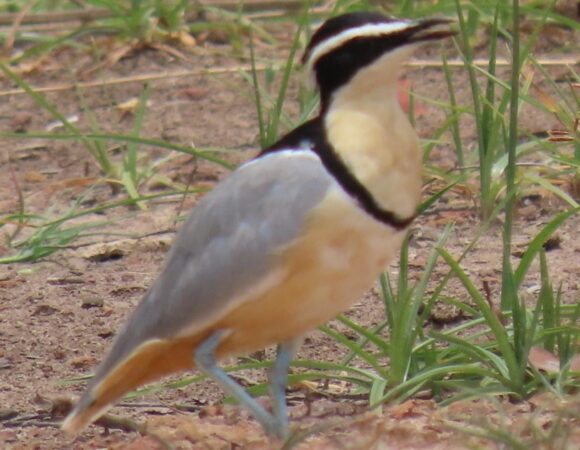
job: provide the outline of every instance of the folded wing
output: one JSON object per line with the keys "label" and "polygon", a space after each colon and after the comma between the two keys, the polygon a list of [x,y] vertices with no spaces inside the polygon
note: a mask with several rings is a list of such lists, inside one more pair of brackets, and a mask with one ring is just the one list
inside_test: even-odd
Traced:
{"label": "folded wing", "polygon": [[63,424],[65,430],[73,432],[79,431],[104,412],[107,407],[130,390],[169,373],[193,366],[192,351],[208,329],[235,306],[249,298],[246,294],[273,279],[281,265],[277,255],[281,249],[298,239],[311,211],[321,202],[334,180],[325,170],[316,155],[308,150],[278,152],[264,156],[241,167],[220,184],[197,205],[178,233],[162,273],[136,309],[116,339],[110,352],[99,367],[79,403]]}

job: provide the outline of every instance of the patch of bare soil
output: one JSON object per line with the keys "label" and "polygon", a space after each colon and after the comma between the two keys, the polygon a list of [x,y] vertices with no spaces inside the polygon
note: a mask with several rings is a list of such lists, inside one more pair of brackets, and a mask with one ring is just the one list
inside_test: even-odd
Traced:
{"label": "patch of bare soil", "polygon": [[[222,392],[212,383],[202,382],[177,390],[164,390],[118,404],[110,413],[130,420],[108,422],[109,430],[95,425],[74,440],[62,434],[57,425],[63,396],[81,393],[82,385],[62,382],[87,373],[101,360],[119,326],[155,278],[173,236],[177,218],[192,207],[199,197],[192,196],[153,201],[148,209],[117,208],[82,218],[83,222],[100,221],[111,236],[86,237],[38,263],[0,266],[0,447],[7,449],[160,449],[169,444],[178,449],[268,449],[281,445],[267,440],[255,422],[236,406],[220,406]],[[375,448],[426,449],[497,448],[479,435],[493,429],[542,444],[541,436],[553,429],[552,448],[580,448],[579,399],[573,396],[560,401],[540,396],[518,404],[487,400],[465,401],[443,409],[427,399],[386,406],[381,415],[366,412],[366,399],[328,391],[327,387],[292,386],[288,397],[299,449],[350,449]],[[257,150],[257,121],[248,86],[234,70],[230,73],[161,79],[153,83],[142,135],[178,143],[234,149],[223,156],[234,163],[248,158]],[[1,140],[0,145],[0,213],[5,214],[18,210],[20,190],[27,213],[62,215],[76,200],[86,206],[123,198],[112,194],[109,185],[94,183],[100,176],[86,149],[76,141]],[[103,131],[127,133],[134,118],[117,106],[141,95],[143,84],[133,83],[50,92],[45,97],[82,129],[89,129],[93,119]],[[457,255],[472,238],[479,224],[469,194],[455,193],[415,223],[411,249],[412,276],[418,277],[443,226],[450,221],[457,223],[448,250]],[[111,67],[102,66],[87,79],[105,80],[122,76],[196,68],[235,67],[239,64],[228,47],[209,44],[198,48],[184,60],[159,51],[143,50],[128,56]],[[555,286],[561,286],[564,302],[576,303],[579,297],[580,243],[576,237],[580,222],[576,216],[558,231],[560,245],[547,254]],[[95,62],[91,54],[71,49],[57,51],[26,79],[35,87],[74,81]],[[501,276],[501,233],[495,225],[463,263],[480,287],[486,281],[495,299]],[[52,127],[53,119],[26,95],[8,95],[0,103],[0,129],[4,131],[43,130]],[[161,166],[160,173],[173,183],[211,186],[227,173],[226,169],[180,154]],[[519,211],[515,244],[524,246],[562,205],[548,194],[529,198]],[[441,70],[413,68],[407,75],[413,89],[426,97],[444,99],[446,90]],[[345,352],[321,332],[310,333],[299,357],[338,360]],[[364,325],[376,324],[384,315],[376,286],[349,311],[348,315]],[[445,119],[443,112],[426,104],[417,124],[421,136],[428,137]],[[523,108],[521,127],[538,132],[557,125],[552,117]],[[450,168],[456,163],[449,146],[440,146],[433,151],[431,164]],[[459,103],[468,103],[468,83],[463,69],[456,69]],[[443,308],[432,319],[439,326],[462,319],[456,312]],[[538,286],[537,267],[524,288],[533,296]],[[472,124],[466,123],[463,132],[468,147],[476,140]],[[447,293],[461,299],[467,298],[458,283],[452,283]],[[153,161],[167,155],[161,149],[144,149]],[[7,80],[0,80],[0,91],[14,88]],[[159,185],[148,185],[144,192],[159,192]],[[262,373],[250,373],[249,381],[262,379]],[[14,232],[14,224],[4,226],[4,233]],[[440,266],[435,277],[442,277],[447,270]],[[288,97],[295,98],[294,86]]]}

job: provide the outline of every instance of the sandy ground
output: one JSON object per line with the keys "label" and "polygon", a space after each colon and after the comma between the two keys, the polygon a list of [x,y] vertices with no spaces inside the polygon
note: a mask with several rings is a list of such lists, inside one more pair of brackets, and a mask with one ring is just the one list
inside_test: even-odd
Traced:
{"label": "sandy ground", "polygon": [[[164,390],[121,403],[110,412],[135,421],[120,430],[94,426],[74,440],[57,429],[64,397],[77,395],[83,386],[63,382],[87,373],[100,361],[121,323],[157,275],[181,216],[196,203],[198,195],[153,200],[146,210],[122,207],[83,217],[76,222],[102,222],[107,235],[86,236],[39,262],[0,265],[0,447],[8,449],[158,449],[169,444],[178,449],[252,449],[279,448],[280,443],[268,441],[254,421],[236,406],[221,406],[222,392],[210,382],[199,382],[177,390]],[[367,399],[350,394],[348,387],[332,390],[323,385],[290,387],[289,398],[296,449],[420,449],[507,448],[469,432],[474,430],[489,438],[493,430],[518,437],[534,448],[580,448],[579,399],[575,394],[558,400],[542,393],[520,404],[486,398],[439,407],[429,398],[412,399],[399,405],[387,405],[380,415],[366,412]],[[35,87],[78,81],[104,80],[147,73],[222,67],[234,68],[230,73],[161,79],[152,83],[142,135],[175,143],[232,149],[220,155],[234,164],[251,157],[257,150],[257,122],[250,87],[234,70],[240,63],[227,45],[208,42],[190,51],[181,49],[186,59],[150,48],[136,51],[111,66],[98,66],[91,52],[63,48],[41,62],[25,79]],[[0,139],[0,212],[3,216],[17,211],[19,189],[27,212],[59,217],[76,201],[85,207],[123,198],[98,180],[98,170],[83,144],[72,141]],[[143,82],[130,83],[47,93],[46,98],[81,129],[90,129],[91,115],[101,131],[128,133],[135,117],[118,106],[141,95]],[[453,220],[456,224],[447,248],[458,255],[474,235],[480,223],[473,208],[475,197],[466,189],[452,193],[414,224],[410,253],[412,276],[417,278],[443,226]],[[547,254],[554,286],[561,286],[563,302],[578,303],[580,242],[575,238],[580,222],[575,216],[558,231],[559,244]],[[486,281],[493,298],[497,298],[501,272],[501,229],[495,223],[463,263],[479,287]],[[514,262],[520,250],[563,205],[546,192],[529,194],[520,205],[515,231]],[[2,95],[0,103],[0,131],[47,130],[54,120],[25,95]],[[183,155],[176,155],[161,165],[158,173],[173,184],[210,187],[229,172],[225,168]],[[407,72],[408,83],[422,96],[445,100],[445,83],[440,69],[414,67]],[[299,357],[336,361],[346,352],[320,331],[310,333]],[[347,314],[364,325],[376,324],[383,316],[382,304],[375,286]],[[416,126],[421,137],[430,137],[446,118],[442,110],[423,101]],[[523,107],[521,129],[537,133],[558,125],[553,118]],[[463,320],[459,311],[439,304],[430,320],[436,328]],[[456,161],[449,145],[439,145],[433,150],[429,165],[451,169]],[[469,94],[466,75],[462,69],[454,70],[459,103],[467,103]],[[532,299],[538,288],[538,268],[534,266],[524,288]],[[464,123],[463,134],[466,149],[475,144],[473,124]],[[166,150],[143,147],[142,152],[153,162],[168,155]],[[468,298],[458,282],[450,284],[446,294],[461,299]],[[144,186],[143,193],[158,193],[163,188],[157,179]],[[0,93],[14,87],[5,79],[0,79]],[[245,381],[261,380],[264,374],[249,372]],[[429,48],[419,56],[426,59],[437,53],[437,48]],[[436,270],[434,282],[447,272],[441,264]],[[569,44],[571,36],[562,31],[560,45]],[[128,431],[135,423],[146,424],[146,430]],[[554,76],[566,76],[566,69],[555,67]],[[290,40],[290,34],[281,28],[278,38]],[[287,107],[292,115],[298,108],[292,99]],[[14,224],[2,227],[6,236],[14,231]],[[297,90],[294,84],[287,97],[296,99]],[[264,56],[271,56],[272,48],[263,47]],[[13,251],[0,247],[2,257]],[[109,43],[98,41],[105,51]],[[396,264],[389,270],[396,275]]]}

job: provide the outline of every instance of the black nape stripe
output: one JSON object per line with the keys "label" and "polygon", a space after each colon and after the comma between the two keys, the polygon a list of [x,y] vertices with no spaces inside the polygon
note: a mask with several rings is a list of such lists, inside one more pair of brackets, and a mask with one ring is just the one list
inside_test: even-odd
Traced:
{"label": "black nape stripe", "polygon": [[377,220],[398,230],[405,229],[414,220],[415,216],[404,218],[398,217],[395,213],[381,208],[372,195],[365,187],[351,172],[335,151],[327,139],[321,117],[316,117],[290,132],[273,145],[263,150],[257,157],[279,151],[310,149],[318,155],[326,169],[337,181],[346,192],[355,199],[360,206],[369,214]]}

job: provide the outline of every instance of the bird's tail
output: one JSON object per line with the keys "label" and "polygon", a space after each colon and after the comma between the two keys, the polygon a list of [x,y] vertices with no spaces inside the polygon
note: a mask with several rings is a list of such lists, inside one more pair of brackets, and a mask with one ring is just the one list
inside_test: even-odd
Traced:
{"label": "bird's tail", "polygon": [[127,393],[146,383],[175,372],[193,368],[193,359],[192,348],[196,345],[190,340],[171,341],[155,339],[145,342],[128,356],[108,370],[98,369],[95,376],[77,404],[61,425],[62,429],[68,433],[77,434],[101,416],[117,401]]}

